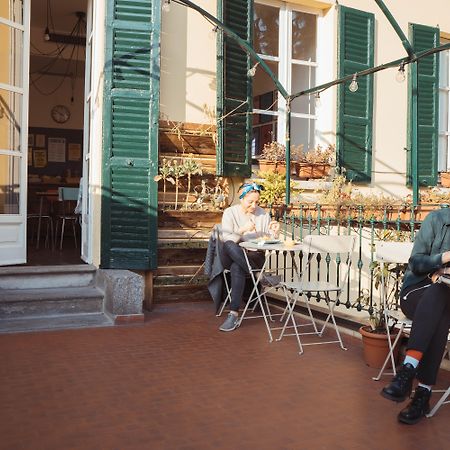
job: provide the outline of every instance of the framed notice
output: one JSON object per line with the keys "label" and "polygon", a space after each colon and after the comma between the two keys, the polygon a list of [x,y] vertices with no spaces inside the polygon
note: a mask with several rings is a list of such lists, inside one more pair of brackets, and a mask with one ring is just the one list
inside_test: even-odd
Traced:
{"label": "framed notice", "polygon": [[77,143],[69,143],[68,146],[68,160],[71,161],[80,161],[81,159],[81,145]]}
{"label": "framed notice", "polygon": [[42,168],[47,166],[47,152],[44,148],[44,150],[34,150],[33,154],[34,160],[34,167],[38,168]]}
{"label": "framed notice", "polygon": [[36,134],[35,137],[35,146],[40,148],[44,148],[45,146],[45,135],[43,134]]}
{"label": "framed notice", "polygon": [[66,138],[48,138],[48,162],[66,162]]}

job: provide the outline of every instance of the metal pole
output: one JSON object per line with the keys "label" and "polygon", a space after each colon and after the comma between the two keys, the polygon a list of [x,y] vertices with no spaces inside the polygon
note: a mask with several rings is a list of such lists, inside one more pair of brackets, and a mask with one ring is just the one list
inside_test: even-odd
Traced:
{"label": "metal pole", "polygon": [[387,19],[392,26],[399,37],[401,41],[403,46],[407,52],[409,57],[414,57],[414,50],[406,36],[391,13],[382,0],[375,0],[375,1],[385,15]]}
{"label": "metal pole", "polygon": [[420,200],[419,197],[418,168],[418,96],[418,61],[411,64],[411,77],[412,97],[411,126],[412,130],[411,143],[411,176],[412,180],[413,202],[414,206],[418,205]]}
{"label": "metal pole", "polygon": [[289,96],[286,100],[286,114],[285,118],[286,122],[285,131],[285,146],[286,168],[286,176],[285,201],[286,205],[290,205],[290,173],[291,153],[290,149],[291,141],[290,137],[291,111],[291,99]]}

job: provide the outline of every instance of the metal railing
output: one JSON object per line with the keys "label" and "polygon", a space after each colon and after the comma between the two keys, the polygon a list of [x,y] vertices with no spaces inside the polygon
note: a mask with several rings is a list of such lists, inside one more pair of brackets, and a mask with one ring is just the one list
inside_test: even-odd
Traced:
{"label": "metal railing", "polygon": [[[375,211],[360,205],[354,205],[347,207],[301,204],[293,207],[289,210],[271,207],[270,211],[272,216],[281,223],[282,235],[300,241],[308,234],[320,234],[327,235],[340,234],[357,235],[357,246],[352,258],[350,275],[347,288],[336,305],[360,312],[364,311],[372,314],[380,299],[380,294],[375,286],[374,273],[375,263],[375,242],[380,241],[414,241],[415,235],[419,229],[426,213],[421,206],[396,209],[387,206],[380,210]],[[286,267],[282,272],[284,279],[294,279],[291,257],[286,251],[277,255],[271,262],[272,267]],[[328,257],[319,259],[315,262],[316,266],[308,276],[332,278],[337,275],[329,272],[330,261]],[[305,263],[303,252],[298,252],[295,256],[298,268],[303,268]],[[399,268],[398,270],[394,288],[397,294],[401,284],[401,272]],[[447,205],[426,205],[431,206],[430,210],[449,206]],[[339,271],[340,262],[335,260],[337,269]],[[316,301],[320,302],[322,298],[318,296]],[[397,269],[393,268],[394,274]]]}

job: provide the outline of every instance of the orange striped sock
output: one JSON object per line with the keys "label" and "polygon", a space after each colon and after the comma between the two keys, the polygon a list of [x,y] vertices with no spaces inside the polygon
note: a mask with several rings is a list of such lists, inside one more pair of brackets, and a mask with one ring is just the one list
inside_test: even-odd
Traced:
{"label": "orange striped sock", "polygon": [[406,356],[410,356],[410,357],[415,359],[418,361],[420,361],[421,360],[423,356],[423,352],[421,352],[417,350],[412,349],[408,349],[406,352]]}

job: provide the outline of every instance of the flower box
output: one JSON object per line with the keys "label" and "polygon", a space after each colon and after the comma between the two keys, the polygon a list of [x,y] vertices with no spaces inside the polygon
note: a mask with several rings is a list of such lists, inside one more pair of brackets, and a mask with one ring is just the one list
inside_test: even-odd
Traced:
{"label": "flower box", "polygon": [[301,180],[316,179],[324,178],[328,176],[330,172],[330,164],[323,164],[317,163],[319,164],[309,163],[301,163],[295,162],[295,170],[297,175]]}

